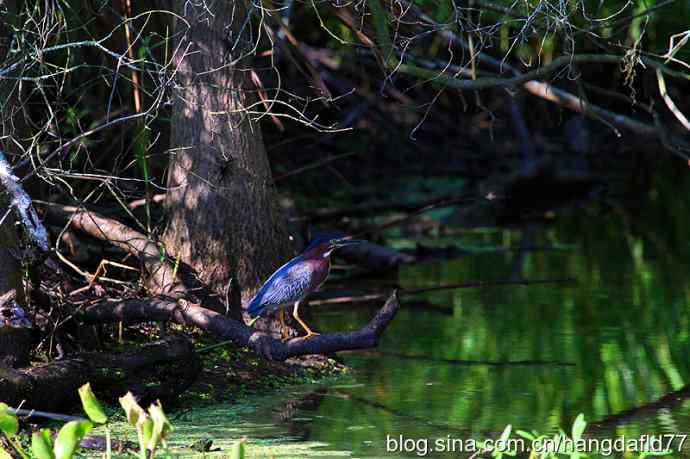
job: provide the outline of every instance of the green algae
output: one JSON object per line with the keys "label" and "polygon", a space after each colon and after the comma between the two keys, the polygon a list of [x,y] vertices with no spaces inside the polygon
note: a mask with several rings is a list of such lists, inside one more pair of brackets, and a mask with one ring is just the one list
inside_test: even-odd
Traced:
{"label": "green algae", "polygon": [[[302,394],[307,394],[314,388],[307,385],[300,387],[293,387],[288,391],[275,391],[268,395],[248,395],[240,397],[231,402],[207,403],[170,413],[169,418],[175,428],[167,441],[172,456],[179,457],[201,457],[214,458],[227,457],[233,445],[241,439],[247,438],[247,458],[259,458],[350,457],[350,452],[330,447],[328,443],[317,441],[305,441],[280,422],[280,414],[276,412],[275,405],[282,403],[288,405]],[[136,442],[136,431],[120,416],[115,416],[115,420],[109,424],[113,438],[123,441]],[[92,435],[106,435],[103,426],[93,430]],[[125,457],[121,452],[117,457]],[[301,419],[306,422],[311,419]]]}

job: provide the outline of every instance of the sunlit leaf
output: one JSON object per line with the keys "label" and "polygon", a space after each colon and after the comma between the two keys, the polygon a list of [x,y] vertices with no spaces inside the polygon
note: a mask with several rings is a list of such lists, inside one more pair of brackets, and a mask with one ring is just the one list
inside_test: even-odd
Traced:
{"label": "sunlit leaf", "polygon": [[246,439],[241,439],[233,445],[230,455],[230,459],[244,459],[246,451]]}
{"label": "sunlit leaf", "polygon": [[71,459],[77,448],[81,439],[92,429],[92,423],[88,421],[71,421],[64,425],[60,430],[55,441],[54,452],[56,459]]}
{"label": "sunlit leaf", "polygon": [[103,424],[107,422],[107,416],[91,388],[90,383],[87,383],[79,388],[79,395],[85,412],[91,421],[99,424]]}
{"label": "sunlit leaf", "polygon": [[152,449],[157,445],[160,440],[164,440],[173,429],[172,425],[167,418],[164,413],[160,402],[150,405],[148,412],[153,422],[153,429],[151,441],[152,443]]}
{"label": "sunlit leaf", "polygon": [[33,433],[32,438],[31,449],[34,456],[39,459],[55,459],[49,429],[43,429]]}
{"label": "sunlit leaf", "polygon": [[506,426],[500,437],[501,442],[502,441],[506,441],[510,436],[512,427],[510,424]]}
{"label": "sunlit leaf", "polygon": [[127,419],[128,423],[134,426],[136,426],[140,420],[146,418],[146,414],[144,410],[139,405],[131,392],[129,392],[124,396],[119,398],[120,404],[125,412]]}
{"label": "sunlit leaf", "polygon": [[643,459],[647,457],[655,456],[667,456],[672,454],[672,451],[668,450],[663,450],[665,451],[645,451],[640,454],[638,458],[639,459]]}
{"label": "sunlit leaf", "polygon": [[0,459],[14,459],[13,456],[6,451],[2,448],[0,446]]}
{"label": "sunlit leaf", "polygon": [[136,428],[139,429],[142,435],[142,440],[146,448],[150,449],[154,449],[156,445],[154,443],[154,424],[152,420],[147,417],[145,418],[141,418]]}
{"label": "sunlit leaf", "polygon": [[8,411],[9,409],[8,405],[0,402],[0,431],[9,436],[14,436],[18,431],[18,421],[16,416],[12,413]]}
{"label": "sunlit leaf", "polygon": [[585,430],[587,424],[584,419],[584,416],[581,412],[576,418],[573,424],[572,429],[572,438],[576,441],[580,439]]}

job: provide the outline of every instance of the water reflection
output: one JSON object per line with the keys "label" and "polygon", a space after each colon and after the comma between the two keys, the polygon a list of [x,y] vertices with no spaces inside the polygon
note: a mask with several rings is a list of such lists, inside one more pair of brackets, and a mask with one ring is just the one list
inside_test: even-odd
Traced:
{"label": "water reflection", "polygon": [[[533,250],[491,251],[446,262],[436,261],[414,265],[401,270],[399,282],[405,288],[487,279],[577,277],[577,284],[493,288],[430,293],[423,298],[438,308],[452,306],[452,316],[430,308],[402,308],[376,352],[346,355],[346,361],[356,369],[354,380],[362,384],[325,397],[316,412],[329,415],[312,426],[312,437],[367,458],[385,455],[385,435],[432,438],[457,433],[478,438],[497,436],[507,424],[547,432],[570,425],[579,412],[596,425],[591,432],[600,435],[634,435],[690,432],[690,406],[685,385],[690,379],[690,369],[687,357],[689,292],[686,277],[690,246],[686,240],[690,213],[685,200],[671,200],[672,195],[688,195],[687,184],[668,180],[655,185],[645,208],[635,208],[635,215],[620,206],[604,216],[582,214],[562,219],[550,227],[532,227],[526,231],[475,231],[462,237],[462,243],[488,247],[541,246],[577,246],[569,251],[545,251]],[[321,327],[325,330],[361,327],[372,314],[372,309],[320,310]],[[499,362],[544,362],[540,365],[495,365]],[[457,365],[464,360],[478,365]],[[348,430],[352,426],[365,426],[357,430]]]}
{"label": "water reflection", "polygon": [[[463,258],[448,259],[436,258],[401,269],[398,279],[382,281],[410,289],[445,284],[496,279],[546,279],[575,277],[578,282],[438,291],[403,299],[401,311],[388,329],[377,350],[341,355],[354,370],[349,376],[318,387],[297,387],[248,403],[251,409],[237,412],[233,405],[220,406],[205,422],[197,418],[187,433],[184,423],[178,428],[187,435],[207,435],[232,440],[246,434],[258,448],[256,457],[329,457],[392,458],[398,455],[386,452],[386,436],[424,439],[451,438],[496,438],[506,425],[550,434],[560,427],[568,428],[580,412],[590,423],[589,434],[602,438],[637,437],[643,434],[684,434],[690,432],[690,363],[688,359],[690,295],[687,279],[690,246],[687,242],[690,214],[688,201],[674,197],[690,195],[687,180],[668,178],[653,184],[646,200],[623,204],[607,203],[613,210],[600,214],[600,209],[583,211],[545,225],[510,231],[493,229],[475,230],[457,236],[423,241],[426,245],[471,248]],[[372,317],[377,305],[362,303],[336,307],[323,305],[314,316],[324,331],[361,328]],[[375,279],[359,284],[364,291],[378,286]],[[425,457],[465,457],[469,455],[432,453]],[[690,457],[687,443],[684,452],[672,455]],[[281,449],[287,442],[292,450]]]}

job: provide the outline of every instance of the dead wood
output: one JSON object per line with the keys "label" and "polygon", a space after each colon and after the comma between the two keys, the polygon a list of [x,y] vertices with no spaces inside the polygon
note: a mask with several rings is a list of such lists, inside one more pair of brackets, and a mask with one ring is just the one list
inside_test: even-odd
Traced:
{"label": "dead wood", "polygon": [[158,399],[171,400],[178,394],[184,391],[198,376],[201,365],[190,340],[183,336],[178,335],[145,345],[139,351],[123,354],[82,353],[25,370],[16,370],[0,366],[0,399],[13,406],[21,405],[25,409],[55,410],[73,405],[77,400],[78,387],[90,381],[98,396],[108,401],[113,401],[119,396],[130,390],[144,403]]}
{"label": "dead wood", "polygon": [[140,299],[131,299],[112,301],[105,301],[88,307],[79,315],[85,322],[96,323],[123,321],[129,323],[152,321],[171,321],[185,325],[193,325],[221,339],[232,341],[236,346],[247,346],[268,359],[281,361],[291,357],[314,354],[327,354],[344,350],[372,348],[376,346],[382,334],[399,309],[397,294],[392,292],[383,306],[366,326],[360,330],[320,335],[309,339],[295,338],[283,342],[238,321],[198,305],[194,305],[184,301],[175,302],[164,298]]}
{"label": "dead wood", "polygon": [[124,251],[133,255],[140,259],[143,263],[150,276],[149,280],[150,288],[154,294],[178,292],[182,287],[176,283],[173,275],[174,269],[170,263],[161,260],[161,247],[145,235],[112,218],[105,217],[95,212],[74,206],[58,205],[48,205],[46,218],[50,221],[66,222],[71,226],[80,230],[95,238],[107,241]]}
{"label": "dead wood", "polygon": [[415,257],[411,255],[399,252],[391,248],[370,242],[365,242],[354,246],[344,247],[339,250],[338,255],[349,262],[359,265],[374,271],[382,271],[396,268],[400,265],[415,262]]}
{"label": "dead wood", "polygon": [[144,268],[149,276],[146,283],[149,291],[152,295],[164,294],[169,297],[176,298],[186,297],[193,292],[192,299],[202,301],[205,307],[220,312],[226,312],[226,307],[221,301],[218,295],[203,286],[198,280],[190,267],[183,263],[178,263],[177,270],[171,260],[162,255],[164,251],[159,243],[152,240],[142,233],[115,219],[107,217],[93,211],[74,206],[52,204],[47,206],[46,216],[48,220],[69,225],[86,233],[95,238],[106,241],[141,260]]}
{"label": "dead wood", "polygon": [[685,385],[679,389],[668,393],[652,401],[612,414],[601,419],[589,422],[590,429],[587,432],[599,432],[617,428],[618,427],[633,423],[640,422],[640,419],[657,416],[662,412],[667,412],[684,403],[690,396],[690,385]]}

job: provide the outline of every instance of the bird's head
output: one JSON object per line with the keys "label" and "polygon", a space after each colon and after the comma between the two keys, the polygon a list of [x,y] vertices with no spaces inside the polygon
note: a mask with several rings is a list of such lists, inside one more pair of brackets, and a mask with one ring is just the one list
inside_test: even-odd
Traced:
{"label": "bird's head", "polygon": [[309,256],[326,258],[330,256],[333,251],[339,248],[363,243],[366,241],[347,238],[337,238],[320,236],[313,239],[305,249],[303,253],[304,254]]}

